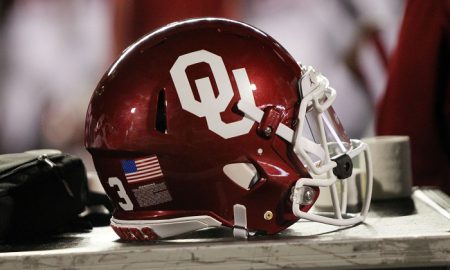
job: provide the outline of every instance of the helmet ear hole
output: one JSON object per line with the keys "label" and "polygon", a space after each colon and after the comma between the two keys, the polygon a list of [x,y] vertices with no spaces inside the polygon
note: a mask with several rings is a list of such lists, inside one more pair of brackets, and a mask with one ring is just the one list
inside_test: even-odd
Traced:
{"label": "helmet ear hole", "polygon": [[235,183],[244,189],[248,190],[258,182],[260,178],[259,174],[255,166],[251,163],[231,163],[233,164],[228,164],[223,167],[223,171],[226,176]]}

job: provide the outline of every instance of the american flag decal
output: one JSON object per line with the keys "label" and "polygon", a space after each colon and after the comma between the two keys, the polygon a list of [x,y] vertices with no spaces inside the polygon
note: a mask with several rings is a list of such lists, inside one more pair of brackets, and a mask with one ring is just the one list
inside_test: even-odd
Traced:
{"label": "american flag decal", "polygon": [[131,183],[149,180],[159,178],[163,176],[163,175],[157,156],[153,156],[147,157],[134,160],[122,160],[122,166],[127,182]]}

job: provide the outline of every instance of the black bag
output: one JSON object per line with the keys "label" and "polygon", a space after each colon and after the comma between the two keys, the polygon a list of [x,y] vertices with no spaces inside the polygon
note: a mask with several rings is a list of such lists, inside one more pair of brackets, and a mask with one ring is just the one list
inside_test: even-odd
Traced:
{"label": "black bag", "polygon": [[0,239],[37,237],[64,231],[68,224],[77,220],[79,214],[85,209],[87,193],[87,178],[85,168],[82,162],[79,158],[52,150],[37,150],[23,153],[0,155]]}

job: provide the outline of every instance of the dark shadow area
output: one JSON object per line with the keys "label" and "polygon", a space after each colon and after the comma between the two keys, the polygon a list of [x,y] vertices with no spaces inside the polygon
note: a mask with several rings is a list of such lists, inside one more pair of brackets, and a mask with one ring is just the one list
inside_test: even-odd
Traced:
{"label": "dark shadow area", "polygon": [[30,239],[26,240],[22,239],[18,240],[11,240],[3,242],[0,242],[0,252],[19,252],[26,251],[53,250],[57,250],[66,248],[79,247],[81,242],[86,238],[82,237],[79,237],[63,235],[57,236],[51,236],[35,238]]}
{"label": "dark shadow area", "polygon": [[378,216],[382,217],[386,217],[405,216],[417,214],[417,211],[413,200],[409,197],[407,198],[385,200],[373,201],[371,205],[371,211],[376,212]]}

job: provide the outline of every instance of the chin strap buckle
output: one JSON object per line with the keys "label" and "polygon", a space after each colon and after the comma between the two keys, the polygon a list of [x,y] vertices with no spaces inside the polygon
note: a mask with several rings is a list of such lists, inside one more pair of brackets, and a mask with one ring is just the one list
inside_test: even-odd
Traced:
{"label": "chin strap buckle", "polygon": [[234,219],[233,234],[235,238],[240,238],[247,239],[249,234],[247,227],[247,222],[246,207],[243,205],[239,204],[235,204],[233,207]]}

